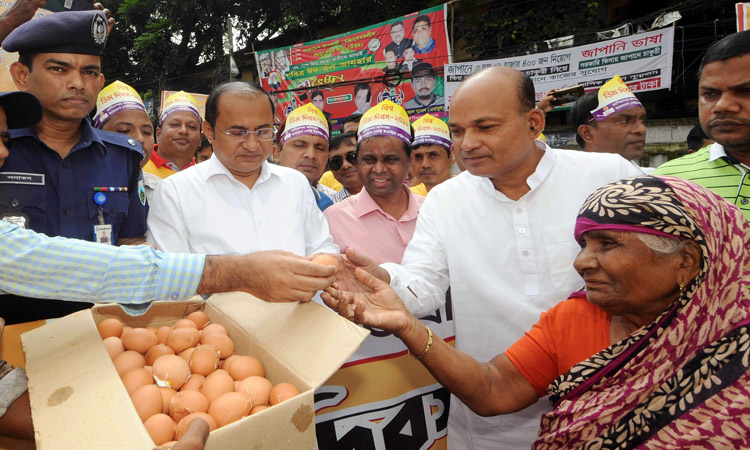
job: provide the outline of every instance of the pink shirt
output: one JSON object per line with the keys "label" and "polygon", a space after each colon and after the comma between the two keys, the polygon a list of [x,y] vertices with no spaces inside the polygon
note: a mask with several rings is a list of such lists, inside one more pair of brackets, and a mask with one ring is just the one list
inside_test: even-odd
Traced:
{"label": "pink shirt", "polygon": [[404,188],[409,197],[408,209],[398,220],[383,211],[368,193],[366,189],[362,189],[359,193],[331,206],[325,210],[324,214],[328,221],[330,231],[335,243],[340,247],[342,254],[350,247],[370,258],[377,264],[389,262],[400,263],[405,250],[413,235],[419,210],[425,198],[411,192],[408,188]]}

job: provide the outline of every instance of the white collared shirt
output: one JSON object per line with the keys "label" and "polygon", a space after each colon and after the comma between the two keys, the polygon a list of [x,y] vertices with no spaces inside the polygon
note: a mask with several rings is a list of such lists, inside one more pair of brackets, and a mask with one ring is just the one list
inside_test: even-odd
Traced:
{"label": "white collared shirt", "polygon": [[159,183],[154,193],[148,218],[148,241],[156,244],[161,251],[183,253],[225,254],[229,253],[244,254],[266,250],[285,250],[300,256],[319,252],[338,253],[339,249],[334,243],[324,216],[317,206],[308,180],[298,171],[264,162],[258,179],[251,189],[238,180],[223,165],[217,156],[171,176]]}
{"label": "white collared shirt", "polygon": [[[589,194],[602,185],[629,176],[642,175],[641,171],[619,155],[552,149],[540,142],[536,142],[545,152],[535,171],[526,181],[531,190],[516,202],[495,189],[490,179],[471,175],[468,171],[442,183],[431,190],[421,208],[414,235],[405,252],[402,264],[382,264],[391,275],[391,284],[410,310],[418,316],[432,312],[444,303],[446,290],[450,285],[456,331],[456,347],[484,363],[503,352],[537,322],[541,313],[563,300],[584,284],[572,266],[579,249],[573,234],[577,212]],[[448,437],[450,448],[496,449],[501,448],[528,448],[537,436],[541,414],[549,409],[548,402],[541,402],[518,413],[492,418],[483,418],[476,415],[454,397],[451,402]]]}

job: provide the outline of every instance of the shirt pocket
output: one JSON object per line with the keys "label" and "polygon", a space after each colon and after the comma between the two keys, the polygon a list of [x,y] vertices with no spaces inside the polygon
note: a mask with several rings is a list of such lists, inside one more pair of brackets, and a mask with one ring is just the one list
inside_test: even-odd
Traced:
{"label": "shirt pocket", "polygon": [[33,220],[37,219],[41,217],[45,217],[47,209],[47,194],[45,185],[36,185],[18,184],[6,185],[0,184],[0,215],[15,212],[22,213],[28,216]]}
{"label": "shirt pocket", "polygon": [[105,192],[107,198],[105,203],[100,206],[93,200],[95,192],[91,190],[86,193],[89,209],[89,216],[93,224],[98,224],[99,207],[102,207],[102,214],[104,218],[105,224],[118,225],[127,218],[129,209],[129,200],[127,192]]}
{"label": "shirt pocket", "polygon": [[574,225],[560,225],[547,228],[543,231],[545,250],[548,259],[550,279],[553,286],[557,289],[570,292],[580,286],[582,282],[573,266],[574,260],[580,249],[574,239]]}

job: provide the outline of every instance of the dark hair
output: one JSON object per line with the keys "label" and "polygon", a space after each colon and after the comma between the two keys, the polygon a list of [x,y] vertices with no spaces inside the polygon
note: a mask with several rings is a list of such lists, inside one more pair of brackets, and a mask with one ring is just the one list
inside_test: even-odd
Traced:
{"label": "dark hair", "polygon": [[203,148],[209,146],[211,146],[210,142],[208,140],[205,135],[201,134],[201,142],[198,148],[198,152],[199,151]]}
{"label": "dark hair", "polygon": [[427,62],[421,61],[413,65],[411,72],[411,78],[420,77],[424,77],[429,76],[436,77],[436,72],[433,66]]}
{"label": "dark hair", "polygon": [[273,102],[269,94],[260,86],[256,84],[243,81],[232,81],[230,82],[224,82],[216,86],[211,92],[206,100],[205,113],[205,120],[210,124],[212,128],[215,127],[218,114],[218,103],[221,95],[228,92],[233,92],[264,96],[268,99],[272,115],[273,117],[275,111]]}
{"label": "dark hair", "polygon": [[390,30],[392,30],[395,26],[400,25],[405,28],[403,21],[400,20],[395,22],[390,25]]}
{"label": "dark hair", "polygon": [[29,53],[23,52],[25,53],[20,53],[18,57],[18,62],[19,62],[28,68],[29,72],[33,71],[32,70],[33,62],[34,58],[36,55],[36,53]]}
{"label": "dark hair", "polygon": [[357,142],[356,141],[356,134],[351,132],[347,133],[342,133],[333,137],[330,142],[329,147],[329,151],[333,151],[336,150],[343,145],[346,144],[352,145],[356,147]]}
{"label": "dark hair", "polygon": [[585,150],[585,142],[582,136],[577,132],[580,125],[586,124],[592,120],[593,116],[590,112],[598,107],[598,91],[596,90],[584,94],[571,108],[569,115],[569,120],[576,134],[576,141],[581,148]]}
{"label": "dark hair", "polygon": [[687,136],[687,142],[689,150],[697,151],[703,147],[703,141],[710,138],[703,130],[700,124],[693,127],[689,132]]}
{"label": "dark hair", "polygon": [[[406,154],[407,158],[410,158],[411,152],[411,144],[407,143],[399,138],[397,138],[394,136],[381,135],[377,135],[375,136],[371,136],[365,139],[366,140],[371,139],[369,138],[386,137],[391,137],[396,139],[400,142],[402,143],[402,147],[404,150]],[[359,140],[356,145],[356,149],[359,154],[360,146],[362,144],[363,140]]]}
{"label": "dark hair", "polygon": [[735,33],[725,37],[711,45],[703,56],[699,70],[699,76],[701,75],[706,65],[713,62],[726,60],[732,58],[739,57],[750,53],[750,30]]}
{"label": "dark hair", "polygon": [[535,107],[535,90],[533,81],[527,73],[523,72],[519,72],[520,76],[519,85],[519,102],[521,114],[524,114]]}
{"label": "dark hair", "polygon": [[428,26],[432,27],[431,26],[431,21],[428,15],[419,15],[415,20],[412,25],[412,30],[414,30],[414,28],[418,22],[426,22]]}
{"label": "dark hair", "polygon": [[323,97],[325,100],[325,97],[322,91],[320,90],[314,90],[311,95],[310,98],[311,100],[318,96]]}
{"label": "dark hair", "polygon": [[398,53],[396,44],[392,42],[386,46],[384,50],[384,55],[388,52],[392,52],[397,55]]}
{"label": "dark hair", "polygon": [[346,123],[355,122],[358,124],[361,120],[362,114],[358,113],[355,113],[348,116],[341,122],[341,126],[345,125]]}
{"label": "dark hair", "polygon": [[364,90],[368,92],[367,101],[370,102],[371,100],[371,89],[369,84],[367,83],[361,83],[354,86],[354,94],[355,98],[358,92],[359,91]]}

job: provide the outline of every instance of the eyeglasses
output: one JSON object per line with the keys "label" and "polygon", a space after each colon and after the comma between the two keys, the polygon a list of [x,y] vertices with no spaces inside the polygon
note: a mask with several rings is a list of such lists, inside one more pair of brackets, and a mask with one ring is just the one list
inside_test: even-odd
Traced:
{"label": "eyeglasses", "polygon": [[346,161],[353,165],[357,165],[358,161],[357,160],[357,154],[354,150],[346,153],[345,157],[340,156],[334,156],[330,158],[329,163],[329,168],[334,171],[341,169],[343,165],[344,158],[347,160]]}
{"label": "eyeglasses", "polygon": [[276,135],[277,131],[276,127],[260,128],[256,130],[252,130],[236,128],[232,128],[228,130],[223,130],[219,127],[215,127],[221,132],[226,135],[228,140],[231,142],[245,142],[251,135],[255,135],[256,139],[260,141],[272,141]]}

